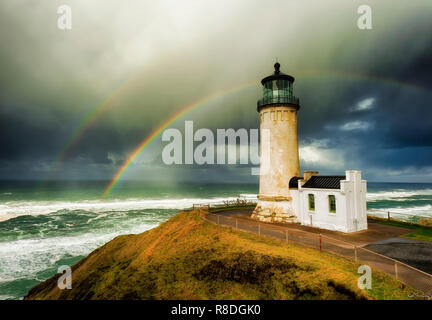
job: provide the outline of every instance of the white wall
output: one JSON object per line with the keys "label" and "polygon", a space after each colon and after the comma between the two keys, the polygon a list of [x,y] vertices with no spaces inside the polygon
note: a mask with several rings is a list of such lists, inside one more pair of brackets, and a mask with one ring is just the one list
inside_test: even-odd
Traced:
{"label": "white wall", "polygon": [[361,179],[361,172],[357,170],[347,170],[346,173],[346,180],[341,181],[341,192],[346,195],[347,203],[347,213],[349,216],[347,223],[347,232],[354,232],[367,229],[366,197],[367,189],[366,181]]}
{"label": "white wall", "polygon": [[[297,113],[298,107],[293,105],[288,104],[286,105],[271,105],[260,108],[261,156],[260,173],[258,203],[251,217],[260,221],[275,222],[292,222],[297,221],[296,214],[291,205],[291,197],[289,191],[289,182],[292,177],[300,176],[299,162],[297,128]],[[264,139],[266,135],[270,139]],[[263,170],[263,168],[268,168],[268,170]]]}
{"label": "white wall", "polygon": [[[301,224],[310,226],[312,216],[312,227],[344,232],[354,232],[367,229],[366,200],[366,181],[361,180],[361,172],[354,170],[346,171],[346,180],[341,180],[341,189],[324,189],[300,188],[304,181],[299,181],[299,188],[289,190],[293,199],[293,208],[296,213]],[[330,213],[328,195],[334,195],[336,199],[336,213]],[[315,198],[315,211],[309,210],[308,194],[313,194]]]}

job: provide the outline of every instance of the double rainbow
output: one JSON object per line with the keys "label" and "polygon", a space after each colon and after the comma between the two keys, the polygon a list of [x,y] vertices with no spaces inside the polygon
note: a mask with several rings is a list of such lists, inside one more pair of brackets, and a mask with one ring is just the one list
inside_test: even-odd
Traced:
{"label": "double rainbow", "polygon": [[[218,98],[235,92],[250,86],[257,85],[255,80],[242,85],[216,92],[197,101],[182,108],[164,121],[145,138],[128,156],[116,173],[104,191],[102,197],[108,196],[124,173],[125,173],[135,159],[164,129],[189,112]],[[67,155],[84,135],[94,122],[102,116],[107,109],[111,106],[113,101],[121,94],[125,92],[128,87],[137,77],[133,76],[122,85],[105,100],[94,108],[87,114],[76,128],[68,141],[55,158],[50,173],[52,173],[66,157]],[[303,78],[338,77],[344,77],[364,81],[369,81],[388,84],[392,86],[401,87],[424,92],[430,91],[422,87],[387,78],[356,73],[322,70],[320,71],[313,71],[302,73],[299,77]]]}
{"label": "double rainbow", "polygon": [[233,93],[250,86],[255,85],[255,82],[251,82],[240,86],[219,91],[197,101],[191,104],[184,107],[172,115],[167,119],[163,122],[144,139],[130,154],[126,159],[109,184],[102,195],[102,197],[108,196],[119,180],[132,163],[137,156],[158,136],[161,132],[173,123],[184,115],[193,110],[213,100],[229,94]]}

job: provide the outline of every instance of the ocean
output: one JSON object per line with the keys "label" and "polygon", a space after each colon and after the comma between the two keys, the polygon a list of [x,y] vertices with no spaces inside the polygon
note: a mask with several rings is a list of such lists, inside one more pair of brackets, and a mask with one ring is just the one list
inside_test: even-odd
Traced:
{"label": "ocean", "polygon": [[[100,246],[119,235],[134,233],[140,233],[157,226],[177,213],[179,209],[191,208],[193,204],[221,204],[225,201],[240,198],[255,199],[259,185],[231,184],[209,184],[205,185],[193,184],[159,185],[130,182],[120,183],[109,197],[100,199],[107,182],[58,182],[42,185],[37,182],[4,182],[0,183],[0,300],[9,299],[22,299],[30,288],[55,274],[59,266],[72,265]],[[368,183],[367,205],[369,214],[383,215],[387,211],[432,217],[432,184],[398,183]]]}

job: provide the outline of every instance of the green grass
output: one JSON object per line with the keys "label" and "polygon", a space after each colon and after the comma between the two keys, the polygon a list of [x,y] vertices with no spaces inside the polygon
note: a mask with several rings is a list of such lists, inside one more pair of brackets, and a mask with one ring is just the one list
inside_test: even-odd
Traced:
{"label": "green grass", "polygon": [[408,299],[412,288],[404,285],[388,275],[374,269],[372,290],[362,290],[357,287],[359,263],[328,253],[245,232],[229,229],[204,221],[203,214],[198,210],[179,214],[157,227],[141,234],[120,236],[94,251],[88,256],[73,266],[73,288],[69,290],[59,290],[57,283],[58,275],[34,287],[26,298],[31,299],[241,299]]}
{"label": "green grass", "polygon": [[401,236],[401,237],[422,241],[428,241],[432,242],[432,228],[430,227],[422,226],[412,223],[397,221],[390,220],[390,221],[382,219],[376,218],[372,218],[371,220],[381,224],[393,226],[406,228],[409,229],[413,229],[413,232],[408,233]]}
{"label": "green grass", "polygon": [[402,237],[407,238],[423,241],[428,241],[432,242],[432,229],[428,228],[418,228],[415,232],[402,235]]}

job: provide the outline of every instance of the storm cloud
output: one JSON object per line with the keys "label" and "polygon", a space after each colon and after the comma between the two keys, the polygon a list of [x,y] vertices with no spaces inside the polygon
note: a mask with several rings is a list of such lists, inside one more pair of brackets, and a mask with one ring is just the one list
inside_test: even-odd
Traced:
{"label": "storm cloud", "polygon": [[[0,179],[110,179],[133,149],[168,117],[184,107],[219,92],[223,92],[173,123],[171,127],[183,128],[184,120],[194,120],[194,128],[259,128],[256,100],[261,96],[260,80],[272,72],[276,56],[281,65],[281,70],[295,77],[294,94],[300,98],[299,127],[301,169],[315,169],[325,174],[339,174],[345,169],[361,169],[368,180],[432,182],[432,26],[430,1],[369,1],[373,15],[373,30],[360,30],[357,26],[357,8],[363,1],[191,1],[132,1],[96,0],[55,1],[5,0],[0,3],[0,35],[2,42],[0,60]],[[256,182],[249,169],[241,166],[166,166],[160,161],[163,144],[159,136],[138,158],[126,173],[123,179],[194,181],[205,180]],[[107,106],[61,159],[61,163],[53,164],[90,113],[102,104]],[[62,31],[57,28],[57,7],[66,3],[72,7],[72,30]]]}

